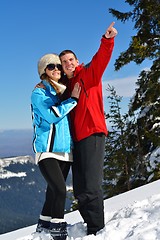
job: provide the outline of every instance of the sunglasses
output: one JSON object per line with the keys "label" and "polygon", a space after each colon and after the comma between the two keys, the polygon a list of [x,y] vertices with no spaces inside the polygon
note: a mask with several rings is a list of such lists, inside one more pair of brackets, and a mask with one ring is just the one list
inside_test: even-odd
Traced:
{"label": "sunglasses", "polygon": [[62,65],[60,64],[48,64],[46,68],[50,71],[54,70],[56,68],[60,71],[62,71]]}

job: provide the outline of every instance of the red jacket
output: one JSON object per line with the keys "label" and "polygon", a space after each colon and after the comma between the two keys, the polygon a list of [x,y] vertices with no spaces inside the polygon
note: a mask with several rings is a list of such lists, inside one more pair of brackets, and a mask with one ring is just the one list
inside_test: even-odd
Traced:
{"label": "red jacket", "polygon": [[104,115],[103,101],[102,90],[102,82],[101,78],[110,60],[114,45],[114,38],[108,39],[102,36],[101,44],[99,49],[92,59],[92,60],[88,66],[79,65],[76,69],[73,78],[69,79],[69,88],[71,92],[76,82],[79,82],[81,86],[81,91],[79,100],[77,106],[72,110],[70,114],[71,118],[71,127],[73,139],[75,141],[79,141],[95,133],[104,133],[106,136],[108,132],[107,130],[106,123]]}

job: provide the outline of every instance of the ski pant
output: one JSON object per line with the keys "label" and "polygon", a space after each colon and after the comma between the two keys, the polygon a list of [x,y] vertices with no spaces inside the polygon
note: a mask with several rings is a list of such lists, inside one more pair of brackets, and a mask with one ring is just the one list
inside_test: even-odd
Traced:
{"label": "ski pant", "polygon": [[49,216],[52,218],[59,218],[63,219],[64,217],[64,212],[66,196],[66,186],[65,181],[69,172],[70,164],[71,163],[58,160],[51,158],[46,158],[48,159],[44,159],[39,162],[39,166],[40,170],[48,185],[47,184],[46,197],[45,202],[42,210],[41,215],[45,216]]}
{"label": "ski pant", "polygon": [[105,144],[105,135],[100,133],[101,134],[95,134],[88,137],[78,142],[75,142],[73,155],[74,159],[73,164],[73,188],[75,197],[78,201],[78,205],[80,213],[85,223],[87,223],[88,234],[94,234],[98,231],[104,227],[104,217],[103,194],[102,188],[103,172],[104,154]]}

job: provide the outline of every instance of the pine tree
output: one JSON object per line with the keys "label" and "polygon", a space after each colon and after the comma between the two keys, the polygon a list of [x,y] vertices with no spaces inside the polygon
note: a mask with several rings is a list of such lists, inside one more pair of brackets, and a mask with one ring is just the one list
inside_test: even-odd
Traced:
{"label": "pine tree", "polygon": [[146,71],[142,71],[138,79],[136,85],[139,87],[137,87],[135,95],[130,105],[130,113],[135,112],[135,110],[138,114],[137,115],[137,123],[139,127],[139,134],[144,137],[142,138],[141,139],[141,145],[143,146],[143,150],[144,154],[154,149],[158,146],[160,146],[160,130],[159,126],[160,106],[160,89],[159,78],[158,73],[156,77],[156,69],[154,69],[154,64],[151,69],[151,70]]}
{"label": "pine tree", "polygon": [[[137,116],[136,123],[138,127],[137,133],[139,136],[139,144],[141,148],[143,156],[145,156],[146,162],[146,166],[150,169],[152,163],[150,157],[151,153],[160,146],[160,122],[160,93],[159,74],[156,73],[156,71],[154,63],[150,70],[146,71],[142,71],[137,81],[137,87],[136,93],[131,103],[129,113],[137,112]],[[160,175],[159,171],[160,163],[158,160],[159,156],[157,154],[157,161],[155,157],[155,167],[148,172],[148,181],[152,181],[158,179],[159,179]],[[151,177],[152,174],[152,179]]]}
{"label": "pine tree", "polygon": [[145,138],[139,130],[141,125],[137,125],[137,118],[134,114],[134,111],[130,114],[121,114],[121,108],[120,106],[122,98],[116,94],[115,88],[108,85],[108,89],[107,90],[111,93],[108,97],[110,105],[110,110],[106,117],[111,124],[111,128],[108,135],[106,139],[105,155],[104,168],[104,181],[103,185],[104,193],[104,199],[132,189],[145,184],[152,180],[158,179],[160,174],[159,164],[158,162],[157,167],[155,162],[151,164],[148,160],[153,152],[151,151],[146,154],[145,146],[144,142]]}
{"label": "pine tree", "polygon": [[[125,2],[129,4],[132,9],[131,11],[124,13],[118,11],[114,9],[109,9],[110,13],[112,13],[116,18],[124,23],[129,20],[132,20],[134,23],[134,29],[138,31],[135,36],[132,36],[130,44],[127,50],[121,53],[119,57],[115,63],[115,70],[118,70],[125,65],[133,61],[137,64],[141,64],[146,58],[152,61],[152,67],[148,70],[143,70],[139,75],[139,77],[136,83],[137,86],[135,95],[133,99],[131,100],[128,115],[136,116],[136,117],[132,126],[135,126],[137,137],[132,145],[138,146],[139,150],[138,149],[139,155],[146,161],[140,166],[144,166],[144,171],[139,169],[139,174],[147,181],[152,181],[160,177],[159,169],[160,165],[159,160],[160,158],[158,153],[155,159],[155,167],[151,168],[151,157],[152,152],[159,148],[160,144],[160,82],[160,47],[159,43],[160,37],[160,20],[159,16],[160,10],[160,0],[126,0]],[[146,167],[150,170],[146,174]]]}
{"label": "pine tree", "polygon": [[133,28],[137,30],[136,36],[133,36],[128,49],[120,54],[119,58],[115,61],[115,69],[118,70],[123,66],[127,64],[132,61],[138,64],[142,63],[146,59],[154,60],[155,59],[159,59],[159,52],[160,48],[159,44],[160,36],[160,20],[159,16],[160,12],[160,0],[125,0],[125,2],[129,4],[132,9],[131,11],[123,13],[111,8],[110,7],[109,12],[119,20],[124,23],[129,20],[135,23]]}
{"label": "pine tree", "polygon": [[108,85],[108,89],[107,89],[110,93],[108,97],[110,105],[110,111],[106,116],[111,124],[111,128],[109,131],[108,137],[106,138],[106,142],[104,168],[104,183],[103,185],[105,198],[110,197],[134,188],[137,186],[142,185],[146,179],[143,179],[143,175],[140,169],[146,172],[144,165],[143,158],[140,149],[138,145],[138,140],[136,130],[136,126],[132,120],[128,114],[122,115],[120,106],[122,98],[116,94],[115,88]]}
{"label": "pine tree", "polygon": [[[127,169],[128,169],[127,163],[125,166],[124,157],[124,153],[123,149],[124,145],[123,139],[124,133],[124,125],[123,118],[120,111],[121,109],[120,107],[121,97],[117,96],[116,92],[114,88],[110,86],[109,85],[107,91],[110,91],[110,94],[108,98],[111,101],[109,102],[111,105],[109,115],[108,113],[106,117],[107,117],[110,123],[112,123],[112,128],[109,132],[108,136],[106,139],[106,143],[104,169],[104,186],[105,198],[110,197],[118,193],[125,191],[127,189],[121,189],[125,186],[119,182],[123,182],[123,183],[127,181],[127,177],[123,177],[129,174],[128,173]],[[124,173],[125,169],[127,174]]]}

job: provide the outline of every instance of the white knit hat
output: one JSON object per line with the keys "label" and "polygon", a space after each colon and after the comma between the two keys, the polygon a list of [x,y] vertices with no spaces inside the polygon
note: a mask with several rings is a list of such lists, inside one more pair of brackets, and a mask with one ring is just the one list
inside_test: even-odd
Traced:
{"label": "white knit hat", "polygon": [[42,57],[40,59],[38,63],[38,71],[40,78],[45,72],[45,68],[46,70],[47,65],[52,64],[61,64],[59,57],[57,54],[47,54]]}

